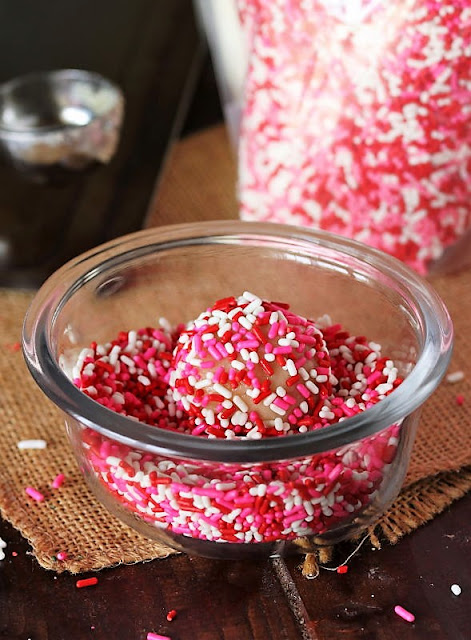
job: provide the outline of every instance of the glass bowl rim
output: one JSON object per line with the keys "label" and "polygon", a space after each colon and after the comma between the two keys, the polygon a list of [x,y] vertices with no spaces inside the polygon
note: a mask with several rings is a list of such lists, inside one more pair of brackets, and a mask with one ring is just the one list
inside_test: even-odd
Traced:
{"label": "glass bowl rim", "polygon": [[[115,82],[97,72],[84,69],[72,68],[37,71],[23,74],[10,79],[0,85],[0,98],[8,92],[23,84],[41,80],[55,79],[59,80],[69,80],[80,79],[89,83],[94,83],[99,82],[101,85],[106,86],[112,90],[115,96],[116,104],[123,103],[123,95],[121,90]],[[102,113],[98,114],[93,113],[91,119],[86,123],[82,125],[62,124],[57,124],[34,127],[29,129],[16,127],[7,126],[0,121],[0,136],[4,139],[20,139],[39,138],[46,135],[64,132],[71,129],[85,129],[98,120],[107,114]]]}
{"label": "glass bowl rim", "polygon": [[[134,232],[100,245],[72,259],[50,276],[37,292],[25,316],[22,337],[23,354],[31,374],[44,393],[61,409],[77,421],[114,440],[160,455],[211,461],[249,463],[298,458],[335,449],[364,438],[400,421],[419,407],[435,389],[446,372],[453,347],[453,326],[445,305],[433,287],[423,278],[397,259],[361,243],[329,232],[273,223],[217,220],[208,222],[174,224]],[[77,388],[58,365],[50,347],[48,333],[60,308],[80,287],[100,273],[100,267],[123,256],[132,256],[135,251],[147,249],[149,253],[167,248],[195,244],[234,242],[243,238],[268,238],[272,241],[300,242],[313,247],[326,247],[345,254],[377,269],[383,274],[405,287],[422,313],[424,337],[424,344],[416,363],[404,380],[392,393],[371,408],[327,428],[306,433],[258,440],[231,440],[211,439],[165,430],[116,413],[94,401]]]}

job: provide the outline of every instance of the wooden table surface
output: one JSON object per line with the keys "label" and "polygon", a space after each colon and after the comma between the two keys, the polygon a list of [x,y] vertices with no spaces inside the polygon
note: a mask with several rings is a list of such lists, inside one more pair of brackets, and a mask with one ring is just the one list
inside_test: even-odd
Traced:
{"label": "wooden table surface", "polygon": [[[323,570],[315,580],[308,580],[300,574],[300,558],[264,559],[253,561],[220,561],[177,555],[162,560],[108,569],[98,573],[98,585],[84,589],[76,589],[76,576],[43,570],[30,553],[27,542],[5,522],[0,522],[0,535],[7,543],[5,560],[0,562],[0,637],[10,640],[112,640],[144,640],[150,631],[170,636],[172,640],[377,640],[469,640],[471,636],[471,495],[467,495],[430,523],[393,546],[384,546],[379,552],[366,545],[350,560],[348,573],[342,575]],[[416,615],[415,624],[406,623],[393,612],[398,603]],[[463,593],[457,597],[449,590],[452,584],[460,584]],[[166,616],[170,610],[177,610],[176,619],[167,623]]]}
{"label": "wooden table surface", "polygon": [[[393,546],[376,551],[366,544],[349,563],[349,572],[343,575],[323,570],[315,581],[301,576],[300,558],[228,562],[178,555],[148,563],[112,568],[100,572],[97,586],[77,590],[75,576],[54,574],[39,567],[26,542],[7,522],[0,520],[0,535],[7,543],[5,560],[0,561],[0,639],[17,640],[144,640],[150,630],[178,640],[332,640],[336,639],[395,640],[467,640],[471,639],[471,495],[466,496],[430,523]],[[156,2],[143,0],[88,2],[48,3],[48,21],[40,7],[26,19],[31,45],[25,54],[14,37],[27,3],[15,3],[19,11],[2,9],[0,48],[16,52],[14,69],[0,55],[0,81],[33,68],[76,66],[97,69],[120,83],[127,91],[128,109],[122,144],[114,162],[87,175],[79,175],[62,185],[34,185],[13,174],[7,165],[0,166],[0,211],[3,235],[7,229],[14,247],[10,262],[1,264],[2,285],[37,285],[51,269],[70,255],[97,242],[141,226],[158,180],[168,144],[184,123],[179,115],[188,107],[189,87],[195,80],[194,62],[202,52],[188,1]],[[214,79],[206,66],[184,130],[191,130],[221,115],[214,94]],[[71,32],[45,46],[38,34],[57,29],[60,24]],[[400,604],[417,616],[413,625],[395,615],[394,605]],[[61,235],[50,235],[55,215],[63,221]],[[462,592],[458,597],[449,590],[452,584],[460,584]],[[175,608],[176,618],[167,623],[166,613]],[[80,39],[87,41],[87,47],[80,46]],[[76,23],[79,35],[71,28]]]}

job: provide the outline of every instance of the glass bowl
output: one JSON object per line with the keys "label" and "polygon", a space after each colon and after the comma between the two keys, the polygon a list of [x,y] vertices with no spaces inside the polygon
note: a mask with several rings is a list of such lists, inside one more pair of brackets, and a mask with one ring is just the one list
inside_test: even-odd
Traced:
{"label": "glass bowl", "polygon": [[64,69],[29,74],[12,79],[0,86],[0,143],[4,153],[13,166],[25,172],[43,171],[58,167],[70,170],[81,170],[92,162],[108,163],[114,154],[118,143],[124,110],[124,98],[119,88],[108,79],[96,73],[77,69]]}
{"label": "glass bowl", "polygon": [[[114,514],[144,535],[191,554],[234,559],[252,554],[273,555],[299,552],[351,538],[376,521],[397,496],[406,472],[419,419],[419,408],[436,387],[446,371],[452,348],[452,325],[445,306],[429,284],[397,260],[361,244],[331,234],[282,225],[226,221],[169,226],[142,231],[114,240],[70,261],[50,277],[35,296],[24,322],[23,347],[29,369],[40,387],[64,413],[68,435],[82,473],[97,498]],[[403,382],[374,406],[323,429],[281,437],[223,440],[189,435],[145,424],[101,405],[73,385],[73,369],[81,352],[93,342],[105,344],[122,332],[158,326],[160,316],[174,326],[190,321],[216,300],[249,290],[264,299],[289,303],[293,311],[312,319],[328,314],[355,336],[363,335],[381,346],[382,354],[393,361]]]}

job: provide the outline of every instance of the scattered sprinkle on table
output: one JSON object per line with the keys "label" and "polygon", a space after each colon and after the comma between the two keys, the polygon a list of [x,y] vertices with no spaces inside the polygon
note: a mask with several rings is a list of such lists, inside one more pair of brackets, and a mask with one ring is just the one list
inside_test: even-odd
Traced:
{"label": "scattered sprinkle on table", "polygon": [[177,611],[175,610],[170,610],[167,614],[166,618],[169,622],[173,620],[176,616],[177,615]]}
{"label": "scattered sprinkle on table", "polygon": [[61,487],[65,479],[65,475],[63,473],[59,473],[54,479],[51,484],[52,488],[56,489]]}
{"label": "scattered sprinkle on table", "polygon": [[45,449],[47,446],[47,442],[42,439],[26,439],[18,442],[17,447],[22,450],[29,449]]}
{"label": "scattered sprinkle on table", "polygon": [[460,370],[456,371],[448,374],[446,377],[447,382],[452,384],[455,383],[462,381],[464,378],[464,372]]}
{"label": "scattered sprinkle on table", "polygon": [[457,584],[452,584],[450,588],[452,592],[455,596],[459,596],[460,595],[462,591],[461,587]]}
{"label": "scattered sprinkle on table", "polygon": [[17,352],[20,351],[21,347],[21,343],[19,342],[15,342],[8,345],[7,346],[8,349],[13,352]]}
{"label": "scattered sprinkle on table", "polygon": [[172,639],[168,636],[165,636],[151,632],[150,631],[147,635],[147,640],[170,640]]}
{"label": "scattered sprinkle on table", "polygon": [[76,585],[77,588],[82,588],[92,586],[97,584],[98,582],[98,578],[96,577],[92,577],[90,578],[89,578],[77,580]]}
{"label": "scattered sprinkle on table", "polygon": [[32,487],[29,486],[25,488],[26,495],[27,494],[28,495],[35,500],[35,501],[40,502],[44,501],[44,495],[36,489]]}
{"label": "scattered sprinkle on table", "polygon": [[348,566],[346,565],[342,565],[337,568],[337,573],[340,574],[344,574],[348,572]]}
{"label": "scattered sprinkle on table", "polygon": [[406,621],[412,623],[415,621],[415,615],[405,609],[401,606],[400,605],[396,605],[394,609],[395,613],[400,617]]}

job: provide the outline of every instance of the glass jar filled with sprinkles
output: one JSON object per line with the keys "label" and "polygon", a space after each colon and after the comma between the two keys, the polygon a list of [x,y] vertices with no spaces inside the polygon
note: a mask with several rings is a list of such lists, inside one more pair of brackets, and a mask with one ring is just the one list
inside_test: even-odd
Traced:
{"label": "glass jar filled with sprinkles", "polygon": [[350,538],[376,521],[399,492],[407,467],[422,403],[432,393],[446,370],[451,350],[452,326],[444,305],[426,281],[398,261],[359,243],[330,234],[265,223],[215,222],[146,230],[112,242],[76,259],[53,275],[39,291],[25,319],[23,346],[29,369],[45,393],[64,411],[70,443],[90,488],[110,511],[146,535],[183,551],[215,557],[289,553]]}
{"label": "glass jar filled with sprinkles", "polygon": [[[224,97],[228,88],[238,87],[227,113],[231,130],[237,129],[239,172],[238,190],[242,219],[287,223],[328,230],[367,243],[402,260],[422,274],[445,272],[471,264],[471,112],[471,36],[469,30],[471,7],[467,0],[228,0],[238,8],[238,27],[245,55],[229,57],[225,49],[233,44],[224,34],[233,29],[234,9],[228,6],[225,16],[220,7],[211,13],[209,36]],[[239,116],[234,125],[234,112]]]}

